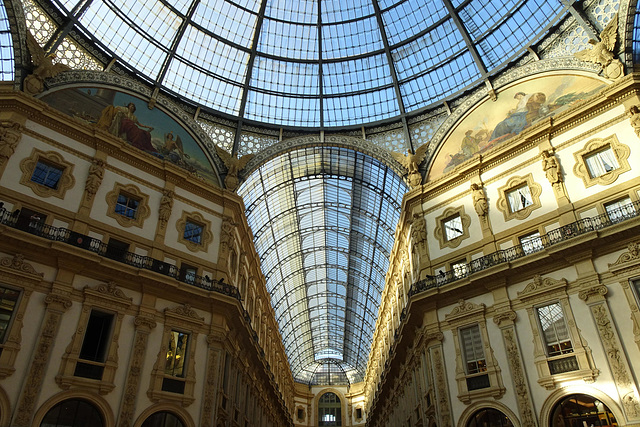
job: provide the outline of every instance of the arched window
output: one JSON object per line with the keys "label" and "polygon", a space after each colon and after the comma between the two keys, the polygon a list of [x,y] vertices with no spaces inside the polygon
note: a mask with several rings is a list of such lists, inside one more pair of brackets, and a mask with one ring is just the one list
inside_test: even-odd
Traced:
{"label": "arched window", "polygon": [[550,427],[570,427],[577,426],[600,427],[617,425],[614,415],[606,405],[594,397],[584,394],[575,394],[566,397],[556,404],[551,414]]}
{"label": "arched window", "polygon": [[184,427],[183,423],[177,416],[169,412],[163,411],[161,412],[157,412],[148,417],[144,422],[141,427]]}
{"label": "arched window", "polygon": [[100,427],[104,426],[104,421],[101,412],[91,403],[87,401],[78,399],[70,399],[59,403],[49,410],[41,422],[40,427],[84,427],[89,426],[96,427]]}
{"label": "arched window", "polygon": [[320,397],[318,404],[318,416],[319,426],[342,426],[341,421],[341,403],[339,397],[334,393],[328,392]]}
{"label": "arched window", "polygon": [[487,426],[496,427],[513,427],[512,423],[507,416],[500,411],[492,408],[487,408],[479,410],[475,413],[468,422],[466,427],[483,427]]}

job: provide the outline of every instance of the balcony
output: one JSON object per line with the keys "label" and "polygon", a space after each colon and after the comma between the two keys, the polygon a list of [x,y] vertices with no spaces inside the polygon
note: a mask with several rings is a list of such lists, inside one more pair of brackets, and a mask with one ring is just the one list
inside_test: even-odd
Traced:
{"label": "balcony", "polygon": [[434,276],[429,276],[413,284],[408,294],[410,296],[457,281],[494,266],[510,262],[541,251],[558,244],[575,238],[587,233],[604,229],[640,215],[640,202],[635,202],[609,211],[603,214],[589,218],[585,218],[570,224],[555,229],[544,235],[530,240],[523,244],[489,254],[465,264],[465,268],[458,268],[441,272]]}
{"label": "balcony", "polygon": [[149,257],[122,250],[116,250],[100,240],[62,227],[55,227],[41,223],[28,222],[2,207],[0,211],[0,223],[9,227],[19,229],[40,237],[53,241],[65,243],[95,253],[99,255],[131,266],[156,272],[192,286],[207,290],[217,292],[241,300],[240,294],[237,288],[220,280],[214,281],[207,276],[200,276],[192,274],[181,274],[180,269],[174,265]]}

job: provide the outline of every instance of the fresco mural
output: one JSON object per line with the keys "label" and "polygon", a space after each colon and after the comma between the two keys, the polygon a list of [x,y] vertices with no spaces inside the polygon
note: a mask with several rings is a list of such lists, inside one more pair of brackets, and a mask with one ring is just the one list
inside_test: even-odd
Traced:
{"label": "fresco mural", "polygon": [[486,100],[460,122],[441,146],[429,170],[428,180],[434,179],[447,172],[477,154],[485,151],[513,137],[541,119],[558,113],[565,110],[602,89],[606,85],[601,80],[575,75],[549,75],[519,83],[501,92],[497,101]]}
{"label": "fresco mural", "polygon": [[68,88],[45,95],[41,99],[53,107],[80,120],[96,126],[124,140],[135,147],[174,164],[211,183],[219,185],[219,181],[209,160],[203,151],[190,134],[179,124],[165,113],[157,109],[149,110],[146,102],[133,96],[112,89],[98,88]]}

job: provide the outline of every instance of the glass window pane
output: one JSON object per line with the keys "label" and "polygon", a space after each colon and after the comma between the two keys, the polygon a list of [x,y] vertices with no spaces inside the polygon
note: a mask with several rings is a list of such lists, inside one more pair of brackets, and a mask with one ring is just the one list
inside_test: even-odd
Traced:
{"label": "glass window pane", "polygon": [[553,303],[536,309],[542,331],[547,348],[547,352],[548,356],[553,356],[573,352],[572,344],[569,336],[569,332],[565,320],[563,310],[560,303]]}
{"label": "glass window pane", "polygon": [[172,330],[169,337],[168,347],[166,357],[165,374],[178,377],[185,377],[185,362],[187,354],[187,347],[189,335],[188,334]]}

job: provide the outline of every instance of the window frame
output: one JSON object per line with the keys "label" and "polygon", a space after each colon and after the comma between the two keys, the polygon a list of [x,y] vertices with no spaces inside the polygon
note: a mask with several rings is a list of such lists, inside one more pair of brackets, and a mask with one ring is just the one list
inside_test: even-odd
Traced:
{"label": "window frame", "polygon": [[[135,227],[142,228],[146,219],[150,216],[149,200],[149,196],[145,194],[136,186],[132,184],[123,184],[116,182],[112,190],[106,195],[106,199],[108,207],[106,215],[116,220],[119,225],[123,227]],[[136,199],[139,203],[137,208],[135,217],[131,218],[117,212],[118,200],[121,194],[128,196],[130,198]]]}
{"label": "window frame", "polygon": [[[435,220],[436,222],[436,226],[434,230],[434,235],[440,244],[440,250],[447,247],[452,249],[458,247],[462,241],[470,237],[470,231],[471,217],[465,213],[464,206],[446,208]],[[461,233],[452,238],[448,238],[446,231],[446,224],[456,217],[460,217]]]}
{"label": "window frame", "polygon": [[[87,286],[83,290],[84,301],[76,330],[62,358],[59,374],[55,379],[56,383],[63,389],[67,389],[73,386],[91,389],[101,394],[105,394],[115,389],[115,377],[118,366],[118,340],[124,316],[134,299],[125,295],[121,289],[116,286],[114,282],[108,282],[92,287]],[[103,361],[92,360],[81,357],[81,354],[91,317],[94,312],[112,316],[110,328],[108,335]],[[96,372],[101,371],[99,377],[94,376],[80,375],[82,369],[92,369]]]}
{"label": "window frame", "polygon": [[[187,249],[193,252],[198,252],[200,251],[207,252],[210,244],[213,240],[213,234],[211,230],[211,222],[204,218],[204,216],[198,212],[189,212],[183,211],[180,219],[176,223],[176,228],[178,232],[178,241],[187,247]],[[191,240],[185,238],[187,223],[196,224],[202,226],[201,240],[197,243]]]}
{"label": "window frame", "polygon": [[[67,191],[75,186],[75,180],[73,173],[74,165],[63,158],[61,154],[53,151],[44,152],[35,148],[31,151],[31,155],[20,162],[20,167],[22,174],[20,184],[27,186],[37,195],[44,198],[53,197],[64,199]],[[39,162],[61,170],[61,175],[58,181],[58,185],[54,188],[32,180]]]}
{"label": "window frame", "polygon": [[[17,293],[13,306],[6,322],[6,327],[0,331],[0,350],[7,341],[16,317],[16,314],[20,305],[20,301],[22,296],[22,291],[13,287],[7,286],[0,282],[0,315],[3,309],[2,309],[4,298],[2,298],[6,291],[10,290]],[[0,320],[0,324],[3,322]]]}
{"label": "window frame", "polygon": [[[523,220],[530,216],[533,211],[541,207],[540,196],[542,192],[542,187],[534,181],[532,173],[525,176],[514,176],[507,181],[504,186],[498,188],[499,197],[496,206],[503,214],[505,222],[514,219]],[[513,211],[509,199],[509,194],[525,186],[528,187],[531,197],[531,203],[523,208]]]}
{"label": "window frame", "polygon": [[[487,369],[486,362],[486,356],[484,350],[484,345],[478,323],[464,326],[458,328],[458,333],[460,341],[460,345],[462,352],[461,354],[465,371],[468,376],[484,373]],[[472,331],[472,337],[471,335],[472,342],[467,342],[464,333],[466,331]],[[480,346],[479,351],[482,353],[480,358],[476,353],[477,349],[475,340],[477,337],[480,341]],[[468,357],[469,350],[474,353],[474,359],[470,361]],[[475,364],[475,368],[470,370],[470,364]]]}
{"label": "window frame", "polygon": [[[169,400],[187,406],[195,401],[195,357],[197,348],[198,332],[204,325],[204,318],[200,316],[188,303],[174,308],[164,308],[164,327],[156,360],[151,375],[149,388],[147,394],[152,401],[156,403]],[[166,364],[166,357],[171,334],[174,331],[185,334],[188,338],[184,363],[184,375],[180,377],[170,375],[165,372]]]}
{"label": "window frame", "polygon": [[[617,136],[614,134],[605,138],[595,138],[587,142],[582,149],[573,153],[575,161],[573,171],[574,175],[582,179],[586,188],[596,185],[609,185],[616,181],[621,174],[631,170],[628,160],[630,153],[630,148],[626,145],[619,142]],[[591,156],[595,155],[609,148],[611,149],[618,163],[619,167],[596,177],[592,177],[586,159]]]}
{"label": "window frame", "polygon": [[[518,298],[514,301],[521,304],[526,309],[529,319],[533,334],[534,348],[534,361],[538,374],[538,383],[548,390],[553,390],[557,384],[565,381],[576,380],[595,381],[599,374],[599,370],[595,368],[595,364],[589,347],[585,346],[571,309],[567,291],[568,283],[566,279],[556,280],[552,278],[543,278],[539,275],[535,275],[533,281],[524,286],[524,290],[517,292]],[[543,329],[537,313],[537,308],[554,303],[558,303],[561,307],[573,349],[573,353],[568,353],[550,356],[547,351]]]}
{"label": "window frame", "polygon": [[[500,399],[506,391],[503,382],[500,369],[491,349],[491,345],[487,328],[485,304],[478,304],[461,299],[451,312],[445,315],[446,323],[450,329],[453,336],[453,343],[455,347],[456,361],[456,381],[458,388],[458,397],[463,403],[468,404],[477,399],[495,398]],[[465,351],[461,331],[472,327],[477,327],[481,338],[485,361],[485,371],[469,373],[466,364]],[[486,388],[476,386],[487,384]]]}

